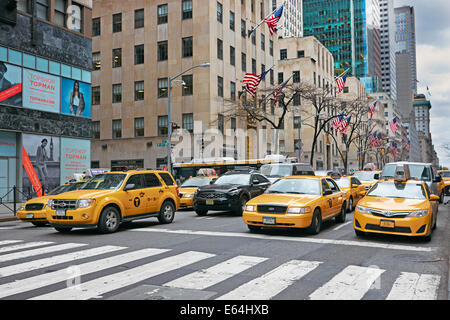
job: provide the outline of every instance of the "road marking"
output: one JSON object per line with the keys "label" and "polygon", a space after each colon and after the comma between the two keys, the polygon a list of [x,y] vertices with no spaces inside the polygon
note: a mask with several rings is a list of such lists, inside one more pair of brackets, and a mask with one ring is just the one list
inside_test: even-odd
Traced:
{"label": "road marking", "polygon": [[215,299],[219,300],[265,300],[270,299],[307,274],[318,266],[322,262],[310,261],[292,260],[274,269],[260,277],[246,283],[222,296]]}
{"label": "road marking", "polygon": [[387,300],[437,300],[437,291],[439,286],[440,280],[440,276],[436,275],[411,273],[406,272],[402,272],[398,279],[395,282],[392,289],[388,295]]}
{"label": "road marking", "polygon": [[[0,286],[0,298],[9,296],[33,290],[61,282],[70,280],[73,276],[69,268],[64,268],[64,269],[53,272],[19,280],[1,285]],[[110,268],[134,261],[170,251],[169,249],[157,249],[147,248],[114,256],[77,265],[71,266],[79,270],[78,276],[80,276]]]}
{"label": "road marking", "polygon": [[0,241],[0,245],[5,245],[14,243],[23,242],[23,240],[2,240],[4,241]]}
{"label": "road marking", "polygon": [[59,251],[86,246],[87,244],[72,243],[68,243],[66,244],[62,244],[48,247],[29,250],[20,252],[12,253],[5,255],[0,256],[0,262],[10,261],[13,260],[30,257],[43,254]]}
{"label": "road marking", "polygon": [[334,230],[338,230],[347,225],[351,224],[352,222],[353,221],[348,221],[350,222],[347,222],[338,226],[333,229]]}
{"label": "road marking", "polygon": [[195,289],[202,290],[212,286],[236,275],[268,259],[267,258],[248,256],[237,256],[228,260],[218,264],[210,268],[201,270],[187,275],[164,284],[164,286],[189,289]]}
{"label": "road marking", "polygon": [[237,237],[259,239],[275,241],[276,240],[282,241],[301,242],[307,243],[328,244],[365,247],[388,249],[395,250],[418,251],[429,252],[434,251],[438,248],[432,247],[423,247],[382,243],[371,242],[362,240],[347,240],[327,239],[323,239],[312,237],[297,237],[297,238],[286,236],[279,236],[259,234],[242,233],[232,232],[194,231],[196,230],[175,230],[151,227],[152,228],[130,229],[128,231],[143,232],[156,232],[177,234],[213,236],[224,237]]}
{"label": "road marking", "polygon": [[24,226],[20,226],[16,225],[16,226],[0,227],[0,230],[10,230],[24,228]]}
{"label": "road marking", "polygon": [[48,244],[52,244],[55,242],[47,242],[42,241],[38,242],[32,242],[15,245],[4,247],[0,248],[0,254],[12,251],[26,249],[34,247],[48,245]]}
{"label": "road marking", "polygon": [[324,285],[316,290],[309,296],[311,300],[360,300],[370,288],[375,281],[385,270],[374,268],[355,266],[348,266]]}
{"label": "road marking", "polygon": [[93,280],[79,285],[79,287],[71,287],[46,294],[32,298],[31,300],[85,300],[93,298],[101,298],[102,294],[128,286],[158,275],[164,273],[180,268],[207,258],[215,256],[214,254],[200,252],[190,251],[178,255],[166,258],[140,266]]}
{"label": "road marking", "polygon": [[110,246],[102,246],[102,247],[79,251],[41,259],[14,265],[6,267],[0,268],[0,277],[4,277],[22,273],[51,266],[71,261],[76,260],[112,252],[124,249],[126,247]]}

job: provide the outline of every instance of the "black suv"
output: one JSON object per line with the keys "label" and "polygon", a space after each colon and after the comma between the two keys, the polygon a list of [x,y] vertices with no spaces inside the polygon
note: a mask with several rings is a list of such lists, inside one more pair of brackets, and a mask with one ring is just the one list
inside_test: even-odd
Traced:
{"label": "black suv", "polygon": [[252,172],[252,173],[235,171],[226,173],[209,185],[203,186],[198,188],[194,195],[193,202],[193,206],[196,213],[201,216],[206,215],[208,210],[231,211],[238,215],[241,215],[245,207],[247,201],[263,193],[271,184],[269,180],[261,174]]}

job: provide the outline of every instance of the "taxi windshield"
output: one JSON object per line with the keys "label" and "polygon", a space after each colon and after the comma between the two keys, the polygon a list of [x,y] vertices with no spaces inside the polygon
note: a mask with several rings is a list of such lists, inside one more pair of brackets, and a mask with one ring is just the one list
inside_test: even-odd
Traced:
{"label": "taxi windshield", "polygon": [[349,188],[350,186],[350,182],[348,178],[336,178],[334,179],[336,183],[337,183],[340,188]]}
{"label": "taxi windshield", "polygon": [[320,195],[321,191],[319,180],[313,179],[281,179],[276,182],[271,186],[267,189],[266,193],[297,194]]}
{"label": "taxi windshield", "polygon": [[280,177],[284,177],[292,175],[292,166],[288,165],[263,165],[260,169],[261,174],[265,175],[267,177],[275,177],[273,178]]}
{"label": "taxi windshield", "polygon": [[450,171],[445,171],[447,172],[440,172],[441,177],[444,178],[450,178]]}
{"label": "taxi windshield", "polygon": [[57,187],[48,192],[47,195],[55,195],[65,192],[66,190],[70,185],[61,185]]}
{"label": "taxi windshield", "polygon": [[375,174],[374,172],[357,172],[353,175],[356,177],[361,181],[375,181],[376,179],[374,178]]}
{"label": "taxi windshield", "polygon": [[112,190],[117,189],[120,187],[126,176],[126,174],[99,174],[92,178],[83,185],[79,190]]}
{"label": "taxi windshield", "polygon": [[197,187],[204,186],[209,184],[211,180],[210,178],[191,178],[184,182],[181,186],[182,188],[185,187]]}
{"label": "taxi windshield", "polygon": [[383,182],[379,182],[370,190],[367,196],[383,197],[390,198],[400,198],[415,199],[426,200],[426,195],[425,190],[421,184],[413,183],[407,183]]}

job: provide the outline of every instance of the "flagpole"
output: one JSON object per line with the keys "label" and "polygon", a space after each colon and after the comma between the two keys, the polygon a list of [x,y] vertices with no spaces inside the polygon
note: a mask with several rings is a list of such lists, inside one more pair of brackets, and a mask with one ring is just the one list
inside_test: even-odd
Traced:
{"label": "flagpole", "polygon": [[343,75],[348,72],[351,68],[346,69],[343,73],[342,73],[338,76],[336,77],[335,75],[335,80],[338,79]]}
{"label": "flagpole", "polygon": [[284,6],[284,5],[286,1],[284,1],[282,5],[274,10],[268,15],[263,19],[262,19],[260,23],[250,30],[249,29],[248,36],[249,38],[253,32],[264,23],[266,19],[272,15],[282,6]]}

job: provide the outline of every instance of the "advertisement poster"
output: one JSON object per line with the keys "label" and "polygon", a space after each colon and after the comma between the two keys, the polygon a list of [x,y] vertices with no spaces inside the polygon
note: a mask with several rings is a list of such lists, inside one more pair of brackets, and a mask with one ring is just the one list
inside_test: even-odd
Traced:
{"label": "advertisement poster", "polygon": [[0,60],[0,103],[9,105],[18,106],[22,106],[22,68],[5,63]]}
{"label": "advertisement poster", "polygon": [[61,138],[61,185],[76,177],[74,174],[82,174],[89,171],[90,165],[90,140],[75,139],[65,138]]}
{"label": "advertisement poster", "polygon": [[28,108],[52,112],[60,113],[60,78],[58,77],[32,70],[24,69],[23,72],[23,106]]}
{"label": "advertisement poster", "polygon": [[15,157],[16,155],[16,133],[12,132],[1,132],[0,130],[0,156],[7,157]]}
{"label": "advertisement poster", "polygon": [[86,117],[91,118],[91,85],[77,80],[62,78],[61,87],[62,85],[61,96],[61,113],[76,116]]}
{"label": "advertisement poster", "polygon": [[23,174],[23,193],[30,197],[34,197],[44,195],[49,191],[60,185],[60,138],[56,137],[36,135],[23,134],[22,149],[22,158],[24,171]]}

